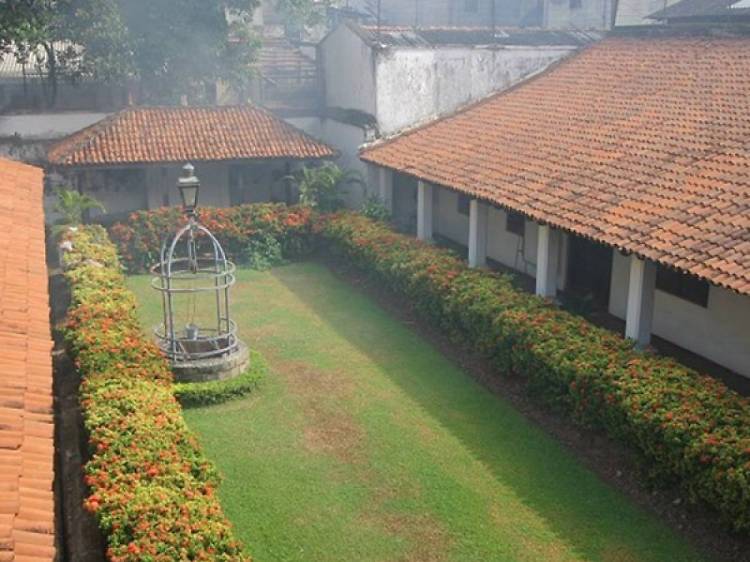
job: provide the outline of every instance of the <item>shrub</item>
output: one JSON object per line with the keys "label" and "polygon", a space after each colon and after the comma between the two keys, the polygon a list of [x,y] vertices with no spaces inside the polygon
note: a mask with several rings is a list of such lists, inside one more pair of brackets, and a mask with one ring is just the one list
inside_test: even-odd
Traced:
{"label": "shrub", "polygon": [[347,186],[356,183],[362,184],[363,180],[359,172],[352,170],[344,170],[332,162],[326,162],[316,167],[304,167],[288,178],[297,184],[300,194],[300,204],[324,212],[330,212],[340,209],[343,205],[343,195]]}
{"label": "shrub", "polygon": [[251,366],[246,372],[233,378],[221,381],[186,383],[175,383],[174,388],[174,395],[183,407],[201,406],[220,403],[246,395],[253,391],[267,372],[267,365],[257,352],[251,352]]}
{"label": "shrub", "polygon": [[104,212],[105,208],[100,202],[90,195],[80,193],[72,188],[62,187],[56,187],[55,194],[57,201],[54,207],[54,211],[60,214],[60,218],[58,219],[53,227],[53,234],[57,237],[68,227],[82,224],[84,221],[84,217],[89,210],[99,210]]}
{"label": "shrub", "polygon": [[380,284],[409,299],[419,313],[430,319],[454,338],[487,355],[500,372],[511,372],[527,377],[531,387],[573,413],[578,420],[605,428],[611,435],[634,445],[661,475],[678,479],[694,500],[700,498],[714,507],[738,529],[750,530],[750,402],[710,377],[703,376],[667,358],[636,351],[630,342],[534,296],[515,289],[507,276],[469,268],[451,252],[396,233],[384,225],[351,212],[324,217],[317,228],[323,240],[363,271]]}
{"label": "shrub", "polygon": [[89,439],[90,458],[85,467],[85,479],[90,491],[84,506],[94,514],[107,539],[107,559],[118,562],[199,560],[234,561],[249,560],[233,537],[230,525],[223,514],[215,493],[218,476],[213,466],[203,455],[196,440],[185,424],[180,407],[173,394],[172,375],[165,360],[155,345],[145,339],[135,313],[135,297],[126,289],[114,248],[101,227],[93,226],[64,233],[72,248],[64,256],[63,264],[72,295],[65,335],[67,345],[83,378],[80,390],[80,402]]}
{"label": "shrub", "polygon": [[[264,203],[243,205],[227,208],[198,208],[199,219],[220,241],[228,257],[239,261],[252,240],[262,236],[270,236],[279,241],[284,257],[296,257],[308,252],[310,248],[313,213],[311,209],[303,207],[289,207],[283,204]],[[133,212],[126,223],[115,224],[110,232],[118,252],[129,272],[141,272],[158,261],[160,249],[165,237],[172,237],[181,225],[185,224],[186,218],[178,207],[166,207],[157,210]]]}
{"label": "shrub", "polygon": [[284,263],[282,248],[281,244],[276,237],[268,233],[259,233],[251,237],[248,245],[243,252],[243,262],[253,269],[261,271],[266,270],[274,266]]}
{"label": "shrub", "polygon": [[373,194],[367,197],[360,211],[361,214],[366,217],[373,220],[383,222],[388,222],[391,218],[391,214],[379,196]]}

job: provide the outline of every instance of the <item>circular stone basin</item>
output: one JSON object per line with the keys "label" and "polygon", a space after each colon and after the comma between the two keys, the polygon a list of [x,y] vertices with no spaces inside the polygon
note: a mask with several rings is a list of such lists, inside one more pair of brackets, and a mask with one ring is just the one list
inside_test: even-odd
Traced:
{"label": "circular stone basin", "polygon": [[246,371],[250,363],[249,349],[242,341],[238,341],[238,350],[218,357],[214,357],[192,361],[174,361],[170,363],[176,382],[204,382],[229,379],[241,374]]}

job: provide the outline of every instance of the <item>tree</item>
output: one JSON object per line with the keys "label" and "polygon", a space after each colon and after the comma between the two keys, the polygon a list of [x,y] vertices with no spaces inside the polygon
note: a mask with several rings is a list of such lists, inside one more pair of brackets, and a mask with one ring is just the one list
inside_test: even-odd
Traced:
{"label": "tree", "polygon": [[50,104],[55,102],[58,81],[62,76],[69,79],[94,78],[109,82],[136,79],[141,85],[142,101],[153,103],[175,103],[184,95],[197,102],[211,101],[211,89],[219,79],[240,87],[251,77],[251,66],[259,43],[253,39],[249,23],[259,0],[0,0],[0,50],[12,53],[22,63],[34,58],[46,74],[50,89]]}
{"label": "tree", "polygon": [[276,10],[283,15],[287,25],[296,28],[301,29],[307,26],[317,25],[323,21],[325,12],[325,8],[330,2],[320,2],[313,0],[276,0]]}
{"label": "tree", "polygon": [[239,88],[250,78],[258,42],[251,34],[249,24],[254,10],[258,5],[258,0],[231,0],[217,1],[195,0],[119,0],[124,21],[129,33],[133,50],[133,62],[142,87],[142,99],[147,102],[177,102],[181,95],[187,95],[190,100],[196,102],[211,101],[211,89],[218,80],[224,80]]}
{"label": "tree", "polygon": [[54,106],[57,96],[59,80],[64,77],[73,80],[86,76],[108,79],[122,76],[130,72],[126,33],[119,16],[119,10],[115,0],[2,0],[0,11],[0,51],[13,56],[21,63],[35,65],[47,79],[47,103]]}
{"label": "tree", "polygon": [[344,205],[342,197],[346,186],[355,183],[364,183],[360,173],[354,170],[343,170],[333,162],[326,162],[318,167],[304,167],[294,175],[288,178],[297,184],[300,194],[300,204],[325,212],[335,211]]}
{"label": "tree", "polygon": [[58,187],[55,192],[57,199],[54,210],[61,215],[53,229],[53,233],[57,235],[69,227],[83,224],[86,213],[90,210],[96,209],[105,212],[105,207],[97,200],[89,195],[80,193],[72,189],[63,187]]}

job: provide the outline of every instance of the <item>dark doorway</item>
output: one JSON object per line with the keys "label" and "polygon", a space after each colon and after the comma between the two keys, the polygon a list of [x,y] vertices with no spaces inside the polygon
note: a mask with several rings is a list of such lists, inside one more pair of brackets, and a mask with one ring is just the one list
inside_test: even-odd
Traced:
{"label": "dark doorway", "polygon": [[577,296],[591,299],[596,306],[607,309],[609,301],[612,266],[612,248],[577,236],[570,236],[567,282],[567,291]]}
{"label": "dark doorway", "polygon": [[393,220],[398,229],[403,232],[412,234],[416,234],[417,214],[417,181],[414,177],[394,172],[393,177]]}

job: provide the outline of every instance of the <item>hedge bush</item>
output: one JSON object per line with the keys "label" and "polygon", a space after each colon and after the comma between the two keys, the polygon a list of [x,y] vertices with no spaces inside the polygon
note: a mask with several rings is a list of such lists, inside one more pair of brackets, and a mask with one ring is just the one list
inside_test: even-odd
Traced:
{"label": "hedge bush", "polygon": [[406,298],[423,314],[448,334],[489,356],[499,371],[527,377],[531,386],[574,413],[579,420],[605,428],[610,434],[638,448],[660,474],[678,480],[691,495],[715,507],[737,529],[750,530],[750,403],[720,382],[697,373],[671,359],[636,351],[628,341],[558,308],[547,301],[515,289],[507,276],[469,268],[454,253],[394,232],[388,226],[353,213],[342,213],[322,218],[316,228],[331,250],[339,253],[378,282]]}
{"label": "hedge bush", "polygon": [[[199,219],[220,241],[227,255],[238,261],[242,261],[249,246],[255,241],[266,239],[270,235],[280,243],[284,257],[297,257],[307,252],[312,241],[311,230],[314,214],[310,208],[298,206],[289,207],[284,204],[263,203],[242,205],[228,208],[199,208]],[[185,224],[186,218],[178,207],[165,207],[155,211],[137,211],[131,214],[127,222],[115,224],[111,229],[110,233],[119,254],[128,271],[132,273],[144,271],[152,264],[157,262],[165,233],[172,236],[179,227]]]}
{"label": "hedge bush", "polygon": [[126,289],[114,247],[101,227],[93,226],[67,232],[63,237],[73,245],[63,258],[65,275],[71,287],[72,299],[65,331],[66,342],[83,378],[80,390],[80,402],[89,439],[91,456],[85,467],[85,479],[90,491],[84,506],[95,515],[108,543],[107,558],[113,562],[206,560],[217,561],[236,561],[249,560],[234,537],[215,494],[218,478],[215,468],[203,455],[195,438],[185,424],[180,407],[174,396],[171,373],[166,362],[154,344],[146,340],[136,316],[134,295]]}
{"label": "hedge bush", "polygon": [[246,372],[230,379],[220,381],[181,383],[174,383],[174,395],[183,407],[191,407],[222,403],[245,395],[253,391],[267,372],[267,366],[261,355],[256,352],[250,352],[250,367]]}

